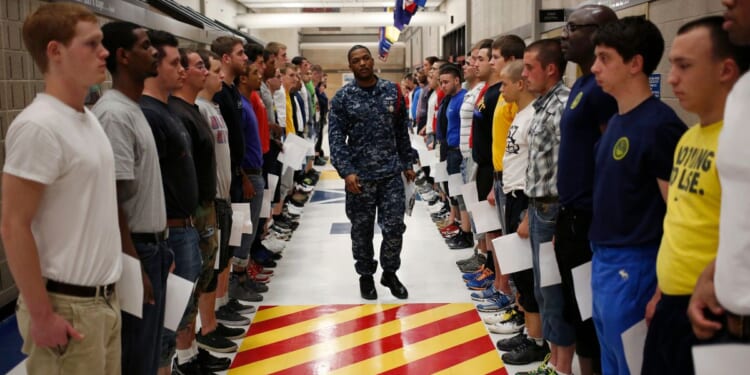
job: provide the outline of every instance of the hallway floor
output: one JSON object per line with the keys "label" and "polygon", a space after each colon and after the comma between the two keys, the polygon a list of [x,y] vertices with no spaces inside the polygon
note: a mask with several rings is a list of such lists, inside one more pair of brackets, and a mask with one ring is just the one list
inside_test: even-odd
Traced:
{"label": "hallway floor", "polygon": [[[354,269],[350,250],[349,223],[344,211],[344,183],[330,165],[326,165],[310,200],[305,206],[300,225],[288,243],[262,302],[256,305],[259,311],[251,316],[253,320],[245,338],[236,341],[240,348],[238,353],[218,355],[233,357],[233,362],[228,374],[380,374],[513,374],[517,371],[535,369],[538,363],[525,366],[504,366],[493,343],[499,339],[511,336],[489,334],[470,297],[454,261],[471,256],[472,250],[449,250],[430,218],[424,202],[417,201],[412,216],[405,219],[407,227],[402,254],[402,268],[397,274],[409,291],[408,300],[400,300],[392,296],[389,290],[378,283],[380,271],[375,275],[379,300],[366,301],[359,296],[358,277]],[[10,374],[25,374],[24,367],[20,363]],[[375,232],[375,249],[379,247],[380,235]],[[4,337],[0,337],[0,344],[11,344]]]}

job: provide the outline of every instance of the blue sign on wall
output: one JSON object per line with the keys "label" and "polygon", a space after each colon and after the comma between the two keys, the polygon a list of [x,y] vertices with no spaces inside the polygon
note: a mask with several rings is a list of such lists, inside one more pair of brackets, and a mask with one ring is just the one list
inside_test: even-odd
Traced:
{"label": "blue sign on wall", "polygon": [[657,73],[654,73],[649,76],[649,81],[651,90],[653,94],[656,98],[660,98],[661,94],[661,74]]}

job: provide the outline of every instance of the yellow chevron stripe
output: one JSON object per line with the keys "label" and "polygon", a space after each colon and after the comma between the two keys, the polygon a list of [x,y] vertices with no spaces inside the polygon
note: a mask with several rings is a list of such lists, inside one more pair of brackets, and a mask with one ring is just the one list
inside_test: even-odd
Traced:
{"label": "yellow chevron stripe", "polygon": [[[251,363],[229,371],[229,374],[271,373],[331,355],[370,342],[411,329],[416,328],[474,309],[474,304],[448,304],[376,326],[346,335],[328,340],[294,351]],[[472,337],[468,338],[459,336],[443,340],[444,335],[440,335],[435,342],[436,346],[445,347],[476,338]],[[481,335],[486,335],[487,331],[482,323],[478,322],[478,326],[481,330]],[[254,340],[254,335],[245,340],[244,346],[249,341]],[[297,335],[305,332],[298,331]],[[261,346],[251,343],[255,347]],[[440,341],[444,341],[441,345]],[[363,373],[371,373],[367,371]]]}
{"label": "yellow chevron stripe", "polygon": [[256,323],[272,319],[306,310],[311,308],[318,307],[318,305],[299,305],[297,306],[276,306],[271,308],[265,309],[258,311],[253,319],[253,323]]}
{"label": "yellow chevron stripe", "polygon": [[460,375],[472,373],[486,374],[497,370],[505,366],[496,350],[492,350],[488,352],[458,364],[439,372],[432,374],[435,375]]}
{"label": "yellow chevron stripe", "polygon": [[472,324],[393,351],[353,364],[329,373],[329,375],[350,374],[354,375],[378,373],[390,370],[429,356],[459,344],[487,335],[487,331],[483,323],[477,322]]}
{"label": "yellow chevron stripe", "polygon": [[253,335],[244,340],[239,351],[243,351],[280,341],[313,331],[333,327],[344,322],[359,318],[400,306],[396,304],[367,304],[355,306],[351,308],[328,314],[323,315],[309,320],[286,326],[273,330]]}

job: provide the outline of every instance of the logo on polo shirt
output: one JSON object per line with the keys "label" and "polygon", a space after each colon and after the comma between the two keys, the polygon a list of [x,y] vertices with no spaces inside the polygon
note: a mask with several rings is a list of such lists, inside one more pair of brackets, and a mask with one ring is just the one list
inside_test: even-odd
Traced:
{"label": "logo on polo shirt", "polygon": [[576,96],[572,102],[570,106],[570,109],[574,109],[577,107],[581,100],[583,95],[583,92],[579,92]]}
{"label": "logo on polo shirt", "polygon": [[623,136],[623,137],[619,138],[615,144],[613,150],[613,158],[616,160],[622,160],[627,154],[629,150],[629,138]]}

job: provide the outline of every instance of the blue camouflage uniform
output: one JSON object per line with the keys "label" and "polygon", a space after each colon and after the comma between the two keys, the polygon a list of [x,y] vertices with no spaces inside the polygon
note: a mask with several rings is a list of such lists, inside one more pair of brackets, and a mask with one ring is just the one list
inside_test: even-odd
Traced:
{"label": "blue camouflage uniform", "polygon": [[394,83],[378,78],[374,87],[362,88],[353,82],[342,87],[332,99],[329,117],[329,141],[332,163],[342,178],[355,173],[360,181],[362,193],[356,194],[346,191],[346,213],[352,224],[351,234],[353,255],[357,273],[361,275],[374,275],[378,263],[374,259],[373,236],[376,211],[383,238],[380,251],[380,263],[385,272],[394,272],[399,269],[403,234],[406,228],[403,221],[405,208],[404,185],[400,174],[404,171],[412,169],[412,154],[407,127],[408,121],[405,102]]}

